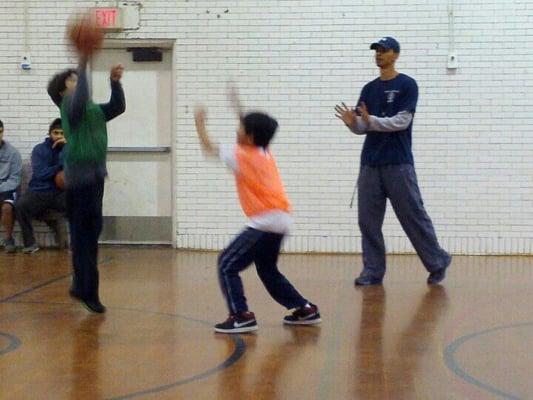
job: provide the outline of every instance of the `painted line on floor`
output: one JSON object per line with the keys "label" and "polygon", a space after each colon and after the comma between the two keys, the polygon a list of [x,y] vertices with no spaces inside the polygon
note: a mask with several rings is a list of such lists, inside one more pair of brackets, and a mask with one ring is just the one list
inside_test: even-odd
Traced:
{"label": "painted line on floor", "polygon": [[468,383],[484,390],[492,394],[508,400],[521,400],[522,398],[514,394],[510,393],[488,384],[476,378],[467,372],[458,362],[455,357],[456,354],[464,344],[472,340],[497,332],[507,330],[533,326],[533,322],[524,322],[515,324],[495,327],[481,331],[462,336],[448,344],[444,350],[444,357],[446,365],[454,374]]}
{"label": "painted line on floor", "polygon": [[[4,298],[0,299],[0,303],[7,302],[11,301],[19,297],[49,285],[66,278],[67,278],[73,275],[69,273],[69,274],[64,275],[51,279],[39,284],[25,289],[19,292]],[[99,266],[109,264],[113,259],[113,257],[105,257],[97,263]]]}
{"label": "painted line on floor", "polygon": [[16,350],[17,348],[21,346],[21,343],[20,339],[13,335],[2,332],[0,332],[0,338],[5,338],[7,341],[7,346],[3,348],[0,348],[0,356]]}
{"label": "painted line on floor", "polygon": [[[176,387],[207,378],[224,370],[230,367],[238,361],[246,353],[246,345],[240,334],[231,334],[222,336],[229,337],[233,342],[235,347],[231,355],[219,364],[211,368],[197,374],[162,385],[113,397],[106,397],[107,400],[126,400],[162,392]],[[164,316],[181,319],[208,326],[212,329],[212,323],[207,321],[197,319],[177,314],[154,311],[131,308],[119,307],[106,307],[110,310],[119,310],[131,312],[145,313]],[[14,301],[10,304],[29,304],[60,305],[74,305],[70,303],[38,301],[22,301]]]}

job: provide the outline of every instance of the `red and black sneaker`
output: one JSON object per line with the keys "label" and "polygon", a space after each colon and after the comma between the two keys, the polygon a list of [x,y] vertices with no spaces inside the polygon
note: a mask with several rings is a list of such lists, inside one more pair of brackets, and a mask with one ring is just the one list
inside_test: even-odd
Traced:
{"label": "red and black sneaker", "polygon": [[321,317],[317,306],[313,304],[309,303],[304,306],[297,309],[290,315],[284,317],[283,322],[284,324],[293,325],[312,325],[317,324],[321,322]]}
{"label": "red and black sneaker", "polygon": [[257,329],[257,325],[254,313],[249,311],[245,311],[237,314],[230,315],[226,321],[215,325],[215,332],[222,333],[242,333],[256,331]]}

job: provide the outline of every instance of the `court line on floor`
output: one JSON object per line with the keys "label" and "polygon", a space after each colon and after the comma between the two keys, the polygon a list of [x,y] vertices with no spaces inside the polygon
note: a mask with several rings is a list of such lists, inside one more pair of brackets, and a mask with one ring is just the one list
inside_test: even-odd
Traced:
{"label": "court line on floor", "polygon": [[[518,291],[515,290],[507,292],[506,291],[496,297],[492,296],[473,303],[469,303],[469,306],[460,313],[459,316],[448,323],[448,328],[444,330],[443,347],[446,348],[451,343],[455,341],[457,336],[455,332],[459,330],[459,326],[467,321],[471,320],[475,316],[479,315],[479,310],[484,309],[492,309],[497,305],[501,303],[501,298],[505,298],[507,299],[520,296],[525,293],[529,293],[529,287]],[[460,381],[464,390],[471,396],[476,397],[475,393],[484,393],[486,392],[476,385],[472,385],[468,381],[461,379]],[[444,349],[443,351],[443,359],[444,357]]]}
{"label": "court line on floor", "polygon": [[[0,299],[0,303],[8,302],[19,297],[41,288],[72,276],[70,272],[69,274],[63,275],[49,280],[34,286],[25,289],[19,292],[4,298]],[[103,259],[99,261],[98,265],[101,266],[108,264],[113,260],[113,257],[103,257]]]}
{"label": "court line on floor", "polygon": [[19,292],[4,298],[0,299],[0,303],[5,303],[24,295],[54,283],[67,278],[71,276],[70,272],[69,274],[60,276],[49,280],[34,286],[25,289]]}
{"label": "court line on floor", "polygon": [[458,338],[453,341],[446,346],[444,352],[445,365],[457,376],[467,382],[492,394],[508,400],[521,400],[521,398],[513,394],[506,392],[475,378],[459,365],[459,364],[455,358],[456,353],[462,345],[471,340],[479,338],[481,336],[490,334],[499,331],[510,329],[519,328],[527,326],[533,326],[533,322],[527,322],[495,327],[465,335]]}
{"label": "court line on floor", "polygon": [[[186,384],[204,379],[222,371],[228,368],[237,362],[246,352],[246,344],[240,335],[227,335],[234,342],[235,348],[232,354],[225,360],[214,367],[195,375],[172,382],[167,384],[117,396],[106,398],[108,400],[127,400],[161,392]],[[108,307],[109,310],[119,310],[131,312],[147,313],[181,319],[206,325],[211,327],[213,323],[177,314],[123,307]],[[12,301],[11,304],[27,304],[64,305],[74,305],[70,303],[38,301],[23,301]]]}
{"label": "court line on floor", "polygon": [[13,335],[2,332],[0,332],[0,337],[4,337],[8,340],[8,344],[6,348],[0,349],[0,356],[6,354],[15,350],[19,347],[20,347],[21,343],[20,339]]}
{"label": "court line on floor", "polygon": [[[116,397],[109,398],[109,400],[124,400],[155,393],[161,392],[177,386],[206,378],[223,370],[231,366],[243,356],[246,350],[246,344],[240,335],[228,335],[233,341],[235,345],[234,352],[224,361],[220,364],[199,374],[168,384]],[[67,278],[72,274],[66,274],[52,279],[42,283],[23,290],[0,300],[0,303],[28,303],[69,305],[72,303],[33,301],[12,301],[26,294]],[[119,307],[111,308],[133,312],[142,312],[181,318],[186,320],[211,326],[213,323],[176,314]],[[103,265],[112,261],[113,257],[106,257],[98,265]],[[18,342],[17,346],[9,351],[12,351],[20,346],[20,340],[13,336]],[[0,351],[0,355],[6,353]]]}

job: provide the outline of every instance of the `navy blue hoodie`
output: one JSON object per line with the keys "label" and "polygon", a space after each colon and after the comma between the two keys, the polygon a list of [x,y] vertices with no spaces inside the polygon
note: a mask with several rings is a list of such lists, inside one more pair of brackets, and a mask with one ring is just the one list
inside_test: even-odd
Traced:
{"label": "navy blue hoodie", "polygon": [[56,148],[52,148],[53,142],[49,136],[44,142],[37,145],[33,149],[31,157],[32,173],[32,177],[29,183],[29,190],[36,192],[59,192],[59,190],[55,184],[54,178],[57,173],[58,172],[63,169],[62,153],[64,146],[57,146]]}

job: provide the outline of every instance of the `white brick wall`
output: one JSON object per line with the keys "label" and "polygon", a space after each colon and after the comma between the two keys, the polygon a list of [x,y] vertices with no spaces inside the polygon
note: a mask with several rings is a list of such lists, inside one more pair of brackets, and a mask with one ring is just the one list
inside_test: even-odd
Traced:
{"label": "white brick wall", "polygon": [[[348,208],[357,172],[362,139],[351,135],[333,115],[333,106],[341,100],[353,105],[363,84],[377,76],[372,54],[368,44],[386,34],[398,37],[403,49],[397,68],[418,80],[420,95],[414,129],[414,149],[419,181],[425,202],[443,246],[456,254],[533,254],[533,93],[533,3],[529,0],[454,0],[454,38],[460,66],[454,74],[446,69],[449,40],[448,2],[441,0],[368,1],[328,0],[276,1],[200,1],[142,0],[141,29],[130,33],[108,34],[109,38],[174,39],[176,88],[175,118],[177,243],[181,247],[217,249],[222,247],[245,222],[237,203],[232,180],[223,168],[204,160],[194,133],[192,113],[195,102],[208,105],[211,134],[220,142],[233,142],[235,125],[225,97],[226,80],[236,80],[245,105],[270,112],[281,122],[273,148],[295,211],[296,224],[284,248],[289,251],[344,252],[361,251],[355,209]],[[46,131],[47,122],[58,113],[46,95],[45,86],[50,76],[59,69],[72,65],[76,58],[64,41],[64,25],[69,14],[78,8],[124,2],[34,0],[29,2],[29,50],[34,68],[28,73],[18,69],[23,49],[23,0],[3,0],[0,8],[0,117],[6,125],[6,137],[26,155]],[[389,252],[413,251],[389,207],[384,229]]]}

